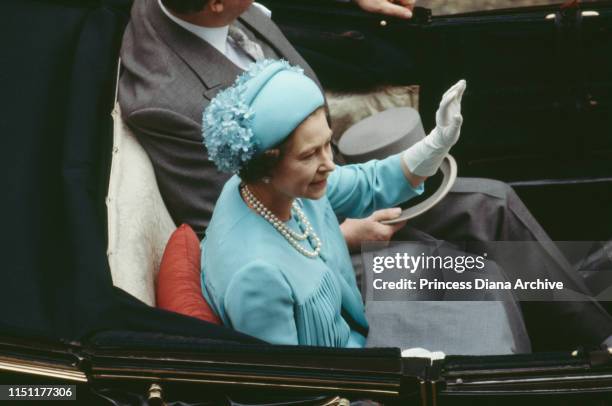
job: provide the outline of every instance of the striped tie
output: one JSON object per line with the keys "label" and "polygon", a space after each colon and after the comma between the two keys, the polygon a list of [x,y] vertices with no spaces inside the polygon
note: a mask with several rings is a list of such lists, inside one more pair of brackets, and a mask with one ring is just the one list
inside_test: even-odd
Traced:
{"label": "striped tie", "polygon": [[265,56],[262,49],[260,45],[249,38],[244,31],[236,26],[233,25],[229,27],[228,37],[235,43],[235,45],[241,49],[250,57],[255,61],[263,60]]}

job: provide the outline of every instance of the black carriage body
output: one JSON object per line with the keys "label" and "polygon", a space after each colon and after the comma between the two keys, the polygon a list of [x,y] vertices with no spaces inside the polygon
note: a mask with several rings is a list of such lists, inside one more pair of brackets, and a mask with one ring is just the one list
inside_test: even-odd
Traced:
{"label": "black carriage body", "polygon": [[418,8],[412,21],[406,22],[363,13],[346,4],[332,4],[328,1],[297,1],[287,2],[271,0],[265,3],[272,8],[274,17],[287,36],[316,71],[325,87],[342,90],[367,89],[384,85],[420,85],[419,108],[426,130],[432,129],[440,95],[459,79],[467,79],[468,89],[462,104],[465,119],[460,140],[452,152],[459,163],[459,176],[489,177],[510,182],[555,241],[608,240],[612,234],[612,103],[612,2],[585,2],[575,7],[545,6],[476,12],[446,16],[432,16],[429,10]]}

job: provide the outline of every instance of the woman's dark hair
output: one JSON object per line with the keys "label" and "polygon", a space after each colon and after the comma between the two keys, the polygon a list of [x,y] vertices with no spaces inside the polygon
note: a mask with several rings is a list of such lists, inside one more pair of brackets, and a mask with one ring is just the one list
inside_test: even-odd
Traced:
{"label": "woman's dark hair", "polygon": [[209,3],[209,0],[162,0],[163,5],[167,8],[177,13],[184,14],[188,14],[198,12],[203,10],[205,6]]}
{"label": "woman's dark hair", "polygon": [[239,172],[239,176],[244,182],[251,183],[256,182],[267,176],[271,176],[271,171],[280,160],[282,157],[286,140],[272,151],[278,151],[278,153],[264,153],[251,159],[245,166],[243,166]]}

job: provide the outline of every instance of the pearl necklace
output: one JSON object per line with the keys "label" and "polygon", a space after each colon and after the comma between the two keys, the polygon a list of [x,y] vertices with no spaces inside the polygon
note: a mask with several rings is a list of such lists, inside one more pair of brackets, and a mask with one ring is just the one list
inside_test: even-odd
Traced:
{"label": "pearl necklace", "polygon": [[[321,241],[315,233],[311,225],[306,216],[297,203],[294,200],[292,207],[301,222],[304,226],[304,232],[300,234],[292,230],[273,213],[258,200],[249,189],[247,185],[241,185],[241,194],[250,206],[267,221],[300,253],[310,258],[314,258],[320,255],[321,247]],[[311,251],[303,247],[298,241],[306,240],[310,236],[314,242],[314,250]]]}

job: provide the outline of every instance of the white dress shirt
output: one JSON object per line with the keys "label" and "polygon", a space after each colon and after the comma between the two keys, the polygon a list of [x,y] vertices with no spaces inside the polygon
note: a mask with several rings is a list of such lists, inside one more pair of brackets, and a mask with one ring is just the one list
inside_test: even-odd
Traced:
{"label": "white dress shirt", "polygon": [[[208,43],[215,48],[225,56],[233,63],[245,71],[253,61],[245,52],[243,49],[235,45],[233,41],[230,41],[228,36],[229,26],[217,27],[207,27],[195,25],[185,21],[171,14],[162,3],[162,1],[158,0],[160,7],[166,16],[179,25]],[[252,4],[269,17],[271,17],[271,11],[264,6],[258,3]]]}

